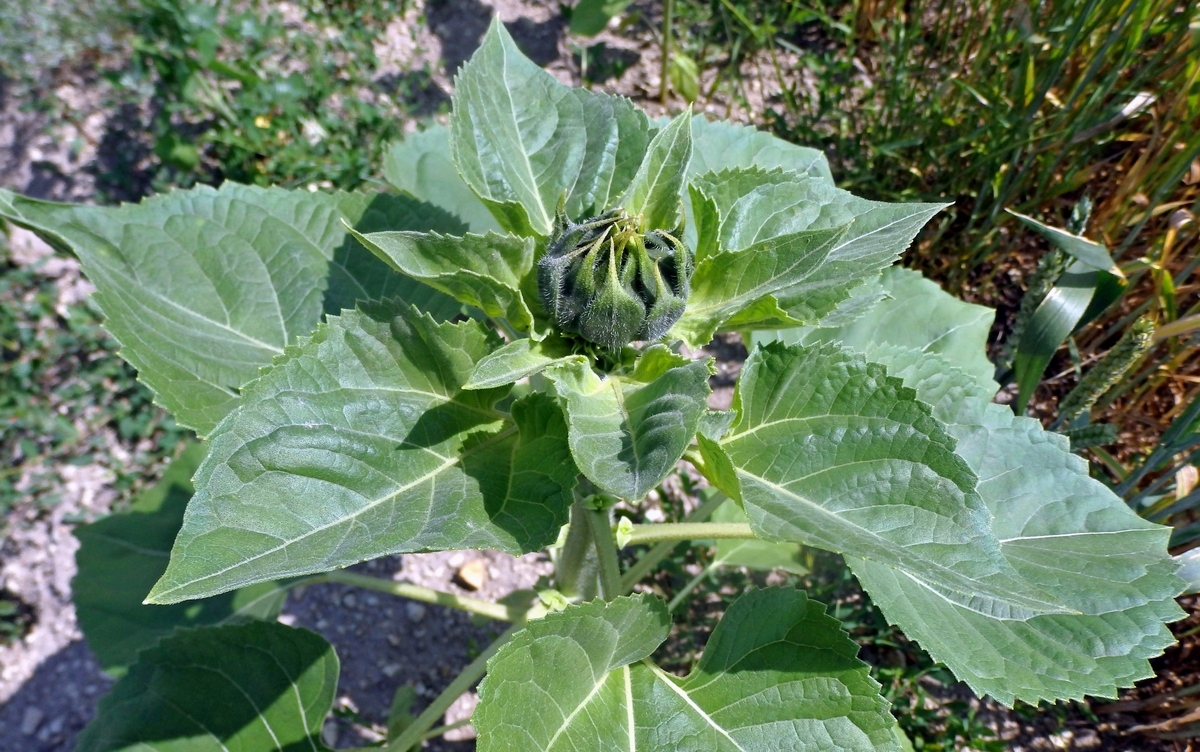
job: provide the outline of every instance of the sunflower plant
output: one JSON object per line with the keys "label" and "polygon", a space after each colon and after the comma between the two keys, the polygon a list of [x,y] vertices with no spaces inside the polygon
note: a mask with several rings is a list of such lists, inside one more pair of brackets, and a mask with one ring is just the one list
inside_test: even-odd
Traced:
{"label": "sunflower plant", "polygon": [[[992,311],[963,303],[894,262],[940,205],[875,203],[836,189],[823,155],[745,127],[687,114],[656,122],[626,99],[564,86],[524,57],[498,22],[456,79],[452,119],[392,147],[384,170],[395,192],[331,193],[233,185],[177,191],[116,208],[50,204],[0,192],[0,215],[79,257],[110,331],[161,405],[202,438],[131,511],[82,527],[76,597],[81,625],[101,664],[120,677],[79,742],[79,750],[320,750],[320,729],[335,697],[338,659],[322,636],[275,621],[289,587],[319,580],[356,583],[510,622],[512,626],[416,717],[385,742],[387,750],[415,749],[454,699],[482,679],[473,720],[482,752],[653,750],[893,750],[905,744],[884,698],[839,622],[796,587],[750,589],[729,607],[690,674],[676,677],[652,659],[672,628],[667,604],[636,586],[679,542],[741,539],[838,551],[887,618],[976,691],[1006,703],[1104,696],[1151,674],[1148,660],[1167,647],[1182,582],[1166,549],[1169,530],[1139,519],[1070,452],[1065,439],[991,401],[997,389],[984,350]],[[494,603],[344,571],[351,565],[387,554],[486,548],[520,554],[549,549],[556,577],[523,602]],[[640,503],[685,460],[714,488],[686,519],[644,523]],[[729,410],[709,409],[711,359],[696,356],[717,332],[740,331],[751,346]]]}

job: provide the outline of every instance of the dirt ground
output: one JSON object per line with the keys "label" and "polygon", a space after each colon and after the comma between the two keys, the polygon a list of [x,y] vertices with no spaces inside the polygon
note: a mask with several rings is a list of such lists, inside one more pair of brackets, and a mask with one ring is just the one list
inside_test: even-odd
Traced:
{"label": "dirt ground", "polygon": [[[111,469],[97,464],[61,469],[62,502],[50,510],[17,509],[7,521],[7,534],[0,549],[0,589],[17,597],[32,610],[36,622],[24,639],[0,648],[0,752],[65,752],[92,716],[96,702],[112,681],[100,671],[81,638],[69,598],[77,542],[70,532],[75,523],[104,515],[116,500]],[[320,632],[336,646],[343,663],[336,718],[328,723],[323,736],[331,747],[345,747],[379,740],[372,730],[384,721],[395,687],[412,682],[422,700],[430,700],[490,638],[492,630],[474,625],[465,614],[340,585],[313,585],[291,594],[281,620]],[[34,197],[86,202],[94,198],[96,169],[131,144],[130,113],[106,111],[88,91],[92,71],[85,68],[71,72],[55,91],[74,111],[73,123],[50,123],[43,114],[28,111],[0,85],[0,185]],[[1190,741],[1151,741],[1135,728],[1200,713],[1195,696],[1171,696],[1187,686],[1200,686],[1200,612],[1193,598],[1184,602],[1192,616],[1176,628],[1185,641],[1156,662],[1161,676],[1124,695],[1119,703],[1096,707],[1096,720],[1072,716],[1065,728],[1047,729],[987,703],[975,703],[1016,750],[1191,750]],[[434,79],[434,98],[449,96],[454,69],[475,49],[494,14],[502,19],[528,54],[566,83],[579,83],[579,65],[570,48],[558,3],[515,0],[445,0],[427,8],[428,25],[412,36],[399,20],[377,51],[382,59],[418,54],[443,61]],[[482,559],[487,576],[480,595],[494,598],[531,585],[549,570],[549,562],[535,555],[517,559],[492,552],[455,552],[386,558],[363,565],[370,573],[463,593],[453,575],[467,560]],[[632,64],[622,77],[598,87],[628,95],[655,115],[668,111],[658,101],[658,52],[647,29],[630,34],[601,36],[613,54]],[[59,280],[63,295],[80,296],[89,290],[71,259],[49,258],[42,243],[27,233],[15,233],[8,243],[17,257]],[[717,400],[728,398],[740,354],[729,344],[718,351],[724,362],[716,379]],[[432,750],[473,750],[469,726],[427,746]],[[718,101],[705,106],[715,116],[747,120],[744,105]],[[467,695],[448,714],[448,722],[469,716],[473,695]]]}

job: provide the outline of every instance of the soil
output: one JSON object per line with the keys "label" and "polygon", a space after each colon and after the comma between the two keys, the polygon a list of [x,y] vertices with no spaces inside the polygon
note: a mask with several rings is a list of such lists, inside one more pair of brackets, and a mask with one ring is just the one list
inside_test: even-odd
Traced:
{"label": "soil", "polygon": [[[21,639],[0,648],[0,752],[65,752],[92,716],[96,703],[110,684],[85,647],[70,601],[70,583],[75,571],[73,525],[105,515],[117,500],[111,468],[95,464],[61,468],[61,503],[49,510],[18,508],[9,517],[0,555],[0,592],[13,595],[34,615],[33,627]],[[378,741],[396,687],[414,685],[421,704],[433,698],[494,634],[496,628],[476,625],[461,612],[335,584],[311,585],[291,594],[280,620],[320,632],[338,648],[342,669],[335,714],[322,733],[327,745],[338,748]],[[106,109],[94,86],[96,65],[86,65],[57,75],[55,93],[73,113],[71,122],[51,122],[45,114],[29,110],[0,83],[0,185],[39,198],[87,202],[96,199],[96,174],[104,164],[127,164],[130,146],[138,144],[138,112]],[[417,24],[420,7],[391,25],[376,49],[385,75],[401,75],[399,62],[416,56],[439,62],[426,96],[433,107],[450,96],[454,72],[477,46],[493,15],[499,16],[527,54],[565,83],[580,84],[580,60],[568,39],[559,3],[548,0],[428,0],[424,12],[429,25]],[[1188,686],[1200,686],[1200,613],[1196,599],[1184,600],[1191,616],[1176,629],[1185,641],[1156,662],[1160,676],[1125,694],[1117,704],[1097,706],[1098,723],[1070,710],[1065,727],[1045,720],[1031,722],[996,705],[966,697],[1014,750],[1191,750],[1190,741],[1154,741],[1134,729],[1160,723],[1156,731],[1169,734],[1181,717],[1196,720],[1196,702],[1173,694]],[[494,599],[530,586],[549,571],[549,562],[536,554],[518,559],[494,552],[451,552],[383,558],[360,566],[369,573],[455,592],[468,592],[454,578],[461,565],[475,559],[485,561],[486,581],[475,595]],[[659,103],[658,55],[650,22],[656,22],[658,3],[640,2],[630,8],[644,19],[619,35],[606,32],[593,41],[605,43],[605,54],[629,66],[620,77],[599,82],[594,88],[624,94],[656,116],[681,110],[683,102]],[[726,407],[745,351],[736,338],[726,338],[705,349],[719,359],[712,406]],[[699,108],[718,117],[747,120],[760,108],[770,80],[756,75],[737,102],[718,99]],[[14,231],[8,243],[14,259],[30,264],[47,264],[48,250],[31,234]],[[64,305],[88,291],[72,259],[50,258],[53,273],[63,280]],[[427,745],[430,750],[474,750],[469,725]],[[474,695],[467,694],[447,715],[447,723],[470,716]],[[962,687],[931,687],[931,694],[962,695]]]}

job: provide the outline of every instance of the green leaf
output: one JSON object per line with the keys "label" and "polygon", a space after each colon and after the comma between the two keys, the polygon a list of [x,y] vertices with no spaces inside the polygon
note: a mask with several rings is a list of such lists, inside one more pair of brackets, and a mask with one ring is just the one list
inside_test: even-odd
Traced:
{"label": "green leaf", "polygon": [[505,318],[519,331],[528,331],[533,325],[533,316],[521,292],[522,281],[533,268],[533,240],[495,233],[457,237],[431,233],[401,232],[380,232],[367,235],[355,234],[356,239],[394,269],[453,297],[462,303],[476,307],[492,318]]}
{"label": "green leaf", "polygon": [[668,67],[669,80],[672,89],[690,103],[695,102],[699,95],[699,69],[694,59],[687,55],[675,52],[670,56]]}
{"label": "green leaf", "polygon": [[1113,260],[1108,250],[1102,245],[1061,229],[1050,227],[1030,217],[1008,210],[1009,213],[1078,261],[1088,270],[1110,273],[1120,277],[1125,277]]}
{"label": "green leaf", "polygon": [[846,311],[848,320],[839,325],[837,319],[825,318],[818,327],[758,332],[753,335],[752,342],[782,341],[787,344],[811,344],[819,342],[836,342],[873,358],[876,348],[887,345],[899,346],[944,356],[967,374],[990,395],[999,390],[993,379],[994,367],[986,356],[987,342],[994,316],[993,309],[963,302],[944,292],[937,284],[922,277],[920,273],[896,265],[885,270],[880,277],[881,292],[889,298],[870,303],[873,292],[864,288],[866,311]]}
{"label": "green leaf", "polygon": [[682,680],[663,671],[646,658],[666,638],[670,625],[662,601],[642,595],[576,605],[530,624],[491,659],[473,720],[479,734],[479,752],[536,752],[623,750],[634,752],[676,752],[680,750],[739,752],[830,748],[858,752],[898,751],[895,722],[865,664],[855,658],[858,649],[823,608],[795,589],[774,588],[749,592],[731,606],[713,633],[695,670]]}
{"label": "green leaf", "polygon": [[[893,263],[931,216],[945,205],[937,204],[891,204],[860,199],[815,176],[756,167],[705,174],[692,180],[692,203],[700,236],[717,238],[716,246],[698,249],[697,275],[702,264],[718,258],[717,251],[744,253],[769,241],[802,232],[846,227],[845,233],[831,249],[818,272],[800,283],[773,293],[779,308],[795,322],[815,323],[848,297],[851,290]],[[778,316],[768,316],[761,322],[738,320],[741,328],[768,328]]]}
{"label": "green leaf", "polygon": [[210,453],[196,475],[197,493],[190,503],[167,570],[147,601],[170,604],[281,577],[322,572],[386,554],[430,550],[492,548],[515,553],[537,550],[553,542],[566,517],[575,477],[566,448],[566,427],[552,399],[539,398],[526,413],[514,406],[513,421],[492,407],[507,389],[462,392],[462,382],[495,341],[479,323],[439,324],[403,305],[374,305],[333,318],[245,390],[245,403],[213,432]]}
{"label": "green leaf", "polygon": [[180,631],[141,653],[138,660],[99,703],[96,718],[79,737],[77,752],[142,752],[149,749],[176,752],[274,752],[284,750],[326,750],[319,737],[322,725],[333,704],[340,665],[332,647],[318,634],[277,624],[257,623],[238,626],[210,627]]}
{"label": "green leaf", "polygon": [[701,415],[705,412],[710,371],[707,362],[697,361],[668,370],[648,384],[629,383],[613,376],[599,378],[583,358],[574,358],[546,370],[566,411],[571,452],[581,472],[598,487],[621,498],[638,501],[656,486],[672,470],[695,435]]}
{"label": "green leaf", "polygon": [[621,13],[631,4],[632,0],[579,0],[571,10],[570,19],[570,33],[586,36],[594,36],[602,32],[606,27],[610,19]]}
{"label": "green leaf", "polygon": [[673,350],[666,345],[660,343],[652,345],[643,349],[636,362],[630,378],[637,382],[648,383],[654,381],[671,369],[680,366],[687,365],[691,359]]}
{"label": "green leaf", "polygon": [[1062,276],[1034,311],[1018,343],[1013,365],[1019,392],[1013,408],[1022,414],[1055,353],[1081,321],[1096,291],[1099,272],[1079,269],[1076,261]]}
{"label": "green leaf", "polygon": [[957,451],[979,476],[978,492],[991,514],[989,523],[1005,557],[1032,588],[1052,592],[1075,613],[1037,615],[1024,620],[999,619],[941,598],[906,574],[877,562],[847,559],[884,615],[980,694],[989,694],[1005,704],[1094,696],[1115,697],[1117,689],[1154,674],[1147,661],[1174,641],[1165,624],[1184,615],[1173,599],[1183,588],[1166,549],[1170,531],[1141,519],[1102,484],[1090,478],[1086,461],[1070,453],[1067,438],[1043,430],[1037,421],[1016,416],[1006,407],[989,403],[991,394],[938,354],[883,347],[876,354],[927,402],[958,440]]}
{"label": "green leaf", "polygon": [[526,338],[513,341],[485,356],[478,362],[463,387],[469,390],[494,388],[511,384],[522,378],[541,372],[551,365],[563,361],[571,355],[569,345],[560,337],[550,336],[540,342]]}
{"label": "green leaf", "polygon": [[682,113],[656,134],[650,142],[642,162],[621,202],[632,215],[644,217],[645,229],[658,229],[674,231],[679,225],[687,167],[692,155],[691,111]]}
{"label": "green leaf", "polygon": [[832,184],[833,178],[825,155],[819,150],[794,144],[752,127],[723,121],[709,121],[702,115],[695,115],[692,120],[693,154],[688,170],[688,178],[728,169],[758,167],[764,170],[779,168],[793,172],[812,174]]}
{"label": "green leaf", "polygon": [[384,155],[383,174],[387,181],[398,189],[418,199],[450,212],[467,224],[471,232],[478,234],[501,230],[500,226],[487,208],[460,176],[451,157],[449,129],[442,125],[431,125],[426,130],[406,136],[404,140],[390,145]]}
{"label": "green leaf", "polygon": [[478,51],[462,68],[456,80],[451,127],[453,159],[465,181],[495,215],[503,227],[518,234],[548,236],[552,231],[554,214],[561,198],[567,197],[567,212],[575,217],[622,194],[640,163],[648,139],[649,121],[628,100],[574,89],[563,85],[522,55],[499,19],[495,19]]}
{"label": "green leaf", "polygon": [[[779,543],[756,539],[724,539],[716,541],[711,567],[741,567],[761,571],[781,570],[797,575],[809,574],[808,568],[801,559],[802,548],[794,543]],[[724,503],[713,512],[709,521],[721,523],[748,523],[748,517],[739,505],[731,500]]]}
{"label": "green leaf", "polygon": [[90,649],[104,670],[117,674],[134,661],[138,651],[157,642],[178,627],[217,625],[256,619],[275,620],[288,591],[276,583],[263,583],[189,604],[164,607],[143,605],[143,599],[166,569],[171,546],[179,530],[192,489],[191,478],[206,453],[204,445],[192,444],[171,464],[158,484],[140,494],[126,513],[115,514],[91,524],[77,527],[74,532],[81,545],[76,554],[78,572],[72,582],[73,601],[81,629]]}
{"label": "green leaf", "polygon": [[954,441],[924,403],[877,364],[833,345],[785,347],[776,343],[757,347],[745,364],[733,405],[739,419],[720,444],[736,471],[742,501],[755,534],[769,541],[792,541],[886,563],[945,600],[1001,618],[1022,619],[1038,614],[1070,611],[1051,595],[1027,586],[1001,554],[1000,542],[990,529],[990,514],[975,490],[976,476],[954,450]]}
{"label": "green leaf", "polygon": [[829,256],[846,232],[846,226],[837,228],[806,231],[770,238],[738,252],[727,252],[708,257],[698,263],[692,278],[692,289],[685,312],[672,331],[694,348],[707,344],[718,329],[735,319],[739,326],[748,327],[754,322],[744,312],[754,311],[756,321],[768,316],[771,324],[779,326],[778,315],[786,315],[779,307],[774,296],[784,290],[805,287],[818,294],[831,283],[825,271],[833,267],[828,262]]}
{"label": "green leaf", "polygon": [[250,187],[226,182],[218,191],[206,187],[168,193],[135,205],[101,207],[40,202],[0,191],[0,217],[34,230],[53,244],[76,254],[86,275],[96,286],[95,300],[106,315],[105,326],[121,344],[121,354],[180,423],[206,436],[240,401],[238,390],[299,337],[309,334],[323,315],[354,304],[355,300],[397,296],[420,304],[442,317],[457,313],[458,304],[411,279],[396,275],[347,235],[343,218],[365,231],[393,229],[458,231],[462,227],[448,214],[407,197],[340,193],[329,194]]}

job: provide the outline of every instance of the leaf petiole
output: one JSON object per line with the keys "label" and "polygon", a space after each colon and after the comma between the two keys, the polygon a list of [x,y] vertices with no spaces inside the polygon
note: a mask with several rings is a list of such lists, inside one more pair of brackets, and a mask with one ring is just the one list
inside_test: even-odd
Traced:
{"label": "leaf petiole", "polygon": [[350,585],[420,601],[454,608],[493,619],[517,623],[540,616],[541,606],[535,606],[531,609],[520,609],[481,599],[458,595],[410,583],[398,582],[342,570],[336,570],[305,582],[308,583],[326,581]]}
{"label": "leaf petiole", "polygon": [[617,547],[613,531],[612,520],[608,510],[598,511],[592,510],[590,521],[599,564],[599,573],[600,595],[605,600],[611,600],[622,594],[620,569],[617,554]]}
{"label": "leaf petiole", "polygon": [[[669,540],[658,543],[648,550],[631,566],[622,579],[621,584],[621,593],[628,593],[632,591],[634,585],[638,583],[665,559],[669,556],[679,541]],[[707,500],[685,517],[685,522],[704,522],[728,497],[715,489],[710,489],[704,492]]]}
{"label": "leaf petiole", "polygon": [[747,523],[686,523],[635,525],[629,533],[627,545],[654,543],[662,541],[678,541],[691,540],[757,538]]}

